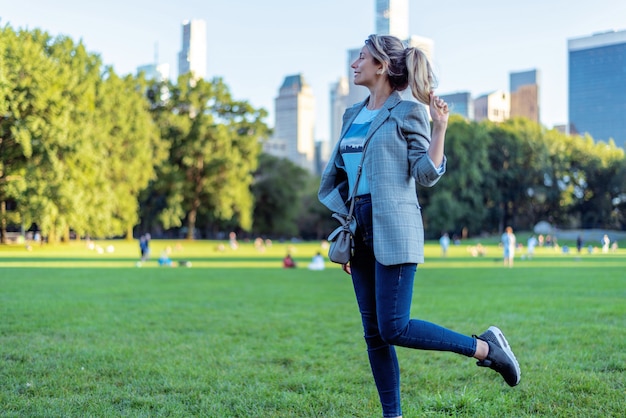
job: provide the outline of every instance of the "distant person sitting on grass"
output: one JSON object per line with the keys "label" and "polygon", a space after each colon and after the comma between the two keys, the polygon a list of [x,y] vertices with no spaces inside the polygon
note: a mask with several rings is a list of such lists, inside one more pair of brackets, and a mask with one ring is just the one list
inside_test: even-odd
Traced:
{"label": "distant person sitting on grass", "polygon": [[159,260],[158,258],[158,262],[159,266],[164,266],[171,267],[172,265],[172,261],[169,256],[171,252],[171,247],[167,246],[161,254]]}
{"label": "distant person sitting on grass", "polygon": [[287,254],[285,258],[283,260],[283,267],[286,268],[295,268],[296,266],[296,264],[290,254]]}
{"label": "distant person sitting on grass", "polygon": [[313,258],[311,262],[308,266],[309,271],[310,270],[314,270],[319,271],[324,270],[325,266],[324,258],[323,257],[320,252],[317,252],[317,253]]}

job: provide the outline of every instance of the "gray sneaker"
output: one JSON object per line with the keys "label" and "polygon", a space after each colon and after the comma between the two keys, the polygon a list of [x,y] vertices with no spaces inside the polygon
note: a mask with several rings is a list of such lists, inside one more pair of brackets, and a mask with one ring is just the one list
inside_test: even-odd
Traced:
{"label": "gray sneaker", "polygon": [[483,367],[488,367],[500,373],[508,385],[512,387],[517,385],[520,381],[521,377],[521,371],[517,360],[501,330],[495,326],[491,326],[482,334],[475,337],[488,343],[489,347],[489,351],[486,359],[478,361],[477,365]]}

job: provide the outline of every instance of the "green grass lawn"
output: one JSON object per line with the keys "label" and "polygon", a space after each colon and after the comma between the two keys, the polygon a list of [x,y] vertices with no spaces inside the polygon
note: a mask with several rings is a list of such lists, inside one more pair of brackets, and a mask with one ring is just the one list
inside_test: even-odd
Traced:
{"label": "green grass lawn", "polygon": [[[103,250],[88,249],[84,242],[57,246],[4,246],[0,247],[0,417],[118,417],[372,417],[381,416],[349,277],[330,262],[325,271],[307,271],[306,266],[320,245],[275,243],[262,253],[246,242],[237,250],[217,250],[218,242],[152,241],[152,259],[137,268],[138,242],[96,242]],[[427,246],[427,263],[418,268],[412,314],[467,334],[480,333],[490,325],[498,325],[506,334],[522,367],[521,385],[510,389],[496,372],[474,366],[474,360],[448,353],[418,351],[400,348],[404,417],[622,417],[626,408],[626,252],[564,255],[548,248],[538,248],[533,260],[516,259],[514,269],[503,268],[500,249],[490,244],[484,257],[472,257],[466,245],[452,247],[447,258],[441,258],[437,244]],[[159,268],[155,259],[166,246],[172,247],[172,259],[191,261],[191,267]],[[289,250],[300,265],[296,270],[281,269],[281,259]]]}

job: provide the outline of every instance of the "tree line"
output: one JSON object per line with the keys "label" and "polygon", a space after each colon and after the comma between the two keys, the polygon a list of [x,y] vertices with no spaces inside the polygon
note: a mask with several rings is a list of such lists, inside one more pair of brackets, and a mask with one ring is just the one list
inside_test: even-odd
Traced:
{"label": "tree line", "polygon": [[[175,81],[147,81],[143,75],[119,75],[82,44],[64,36],[52,36],[41,30],[15,30],[7,26],[0,29],[0,239],[5,242],[10,227],[37,228],[49,241],[68,240],[71,236],[101,238],[127,236],[144,231],[166,236],[214,238],[233,230],[254,236],[321,239],[336,226],[315,196],[320,179],[286,160],[262,154],[262,143],[272,132],[264,121],[268,113],[232,96],[223,79],[197,80],[186,74]],[[623,150],[612,143],[595,142],[591,137],[569,136],[520,118],[499,124],[470,122],[452,116],[446,139],[447,173],[434,188],[418,189],[428,234],[433,237],[444,231],[470,235],[498,232],[508,225],[526,230],[542,219],[562,227],[625,229],[624,208],[626,197],[626,164]]]}
{"label": "tree line", "polygon": [[448,158],[448,172],[434,190],[424,190],[425,212],[431,230],[467,230],[474,235],[486,232],[500,232],[507,226],[530,231],[538,221],[547,221],[561,229],[580,228],[625,229],[626,189],[626,162],[623,149],[616,146],[614,142],[596,142],[589,136],[570,136],[553,129],[549,130],[526,119],[518,118],[498,124],[488,122],[474,123],[454,118],[451,122],[447,136],[446,151]]}

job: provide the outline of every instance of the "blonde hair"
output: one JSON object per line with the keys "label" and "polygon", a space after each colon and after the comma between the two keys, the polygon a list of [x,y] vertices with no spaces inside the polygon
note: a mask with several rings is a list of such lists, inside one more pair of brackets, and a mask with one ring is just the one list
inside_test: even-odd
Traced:
{"label": "blonde hair", "polygon": [[389,35],[379,35],[371,34],[365,42],[365,43],[373,57],[377,62],[383,65],[383,69],[387,74],[389,82],[394,90],[402,91],[410,86],[412,94],[418,101],[428,105],[430,101],[430,94],[436,86],[436,80],[430,64],[424,52],[418,48],[414,47],[405,48],[404,44],[396,37]]}

